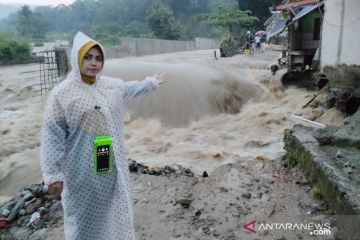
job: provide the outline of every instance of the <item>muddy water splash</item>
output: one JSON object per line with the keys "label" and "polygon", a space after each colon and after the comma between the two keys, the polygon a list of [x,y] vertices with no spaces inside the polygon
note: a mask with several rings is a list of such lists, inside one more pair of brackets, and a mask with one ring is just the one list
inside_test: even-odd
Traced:
{"label": "muddy water splash", "polygon": [[[279,103],[285,97],[283,89],[269,80],[259,78],[266,71],[260,70],[263,64],[259,68],[249,69],[247,65],[235,66],[230,66],[226,63],[218,62],[211,64],[205,64],[198,59],[188,64],[181,60],[171,61],[167,63],[142,58],[141,61],[110,60],[105,64],[104,74],[129,80],[142,79],[146,76],[151,75],[156,71],[169,72],[172,77],[171,81],[146,98],[129,106],[132,116],[131,120],[125,125],[126,150],[129,157],[151,166],[161,166],[176,163],[191,167],[197,174],[205,170],[210,172],[219,165],[231,162],[244,161],[253,164],[254,159],[275,159],[282,155],[282,131],[280,126],[284,121],[284,116],[279,114],[272,116],[270,110],[275,102]],[[256,60],[252,60],[255,66]]]}
{"label": "muddy water splash", "polygon": [[240,162],[251,168],[262,168],[265,162],[277,160],[284,154],[282,137],[285,128],[291,127],[294,123],[288,120],[288,116],[295,114],[307,117],[321,116],[322,112],[314,112],[308,109],[303,110],[302,105],[311,94],[301,90],[295,89],[285,90],[281,85],[278,76],[272,77],[267,74],[265,60],[270,62],[276,55],[261,54],[252,57],[240,56],[213,61],[203,56],[198,56],[194,59],[184,55],[179,54],[175,60],[168,55],[108,61],[103,74],[115,76],[130,80],[141,79],[148,75],[152,75],[155,71],[168,72],[172,75],[171,81],[149,96],[130,106],[133,115],[125,127],[126,151],[128,156],[138,161],[151,166],[162,166],[176,163],[189,167],[199,175],[205,170],[210,172],[220,165],[233,162]]}
{"label": "muddy water splash", "polygon": [[[266,64],[278,55],[269,53],[250,56],[241,55],[230,58],[221,58],[215,62],[211,51],[205,50],[117,60],[106,60],[104,75],[116,76],[127,80],[142,79],[157,72],[169,72],[172,76],[171,81],[146,97],[130,106],[130,110],[134,112],[124,128],[126,154],[137,161],[150,166],[164,166],[170,164],[181,164],[192,169],[197,174],[201,174],[205,169],[209,173],[222,164],[238,162],[250,169],[264,167],[264,163],[275,161],[284,154],[282,138],[284,129],[293,125],[287,118],[291,114],[298,115],[327,124],[339,122],[342,117],[333,111],[322,113],[321,110],[310,108],[302,109],[303,105],[311,98],[313,94],[299,89],[283,89],[275,79],[266,75]],[[29,89],[23,88],[29,84],[22,73],[38,69],[37,65],[0,67],[0,201],[2,196],[13,196],[25,185],[41,181],[39,158],[40,133],[43,104],[30,98]]]}
{"label": "muddy water splash", "polygon": [[258,99],[263,91],[257,86],[239,75],[232,74],[223,70],[199,64],[175,63],[177,64],[151,63],[142,62],[130,63],[119,60],[109,60],[106,64],[104,71],[104,75],[116,76],[128,80],[142,79],[149,75],[153,75],[156,70],[162,70],[171,73],[171,80],[149,96],[144,100],[135,102],[128,105],[133,118],[148,118],[159,119],[164,126],[181,127],[188,126],[192,121],[201,119],[201,117],[208,115],[213,116],[222,113],[229,113],[234,114],[239,112],[242,105],[250,99]]}

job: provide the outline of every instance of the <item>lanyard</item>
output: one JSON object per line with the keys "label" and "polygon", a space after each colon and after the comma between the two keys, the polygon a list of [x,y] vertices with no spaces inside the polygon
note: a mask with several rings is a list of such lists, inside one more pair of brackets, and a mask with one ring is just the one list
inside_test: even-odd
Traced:
{"label": "lanyard", "polygon": [[[95,90],[95,88],[90,89],[86,88],[92,98],[95,103],[94,107],[96,112],[96,133],[93,140],[93,164],[94,162],[93,168],[94,174],[97,175],[101,173],[107,173],[112,172],[113,164],[113,156],[112,139],[110,135],[108,122],[107,121],[105,111],[101,113],[101,105],[97,99],[94,92],[90,92]],[[100,115],[103,115],[104,120],[106,124],[106,132],[100,132]],[[103,102],[103,106],[107,106],[105,102]]]}
{"label": "lanyard", "polygon": [[[109,126],[107,120],[105,112],[102,112],[101,109],[101,105],[97,99],[93,94],[91,91],[92,89],[89,90],[86,86],[86,90],[92,98],[95,104],[94,108],[96,112],[96,135],[101,135],[105,134],[109,134],[110,132]],[[102,132],[102,134],[101,133],[100,123],[101,117],[102,114],[104,120],[106,123],[106,127],[105,132]],[[104,103],[103,105],[105,105]]]}

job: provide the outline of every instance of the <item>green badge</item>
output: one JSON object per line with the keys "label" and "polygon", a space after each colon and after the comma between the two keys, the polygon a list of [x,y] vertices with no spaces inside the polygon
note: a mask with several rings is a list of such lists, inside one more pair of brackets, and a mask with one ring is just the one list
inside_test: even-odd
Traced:
{"label": "green badge", "polygon": [[112,150],[113,152],[112,145],[112,139],[110,135],[100,135],[95,137],[93,144],[94,158],[94,172],[96,176],[100,173],[104,173],[111,172],[112,170],[112,161],[113,155]]}

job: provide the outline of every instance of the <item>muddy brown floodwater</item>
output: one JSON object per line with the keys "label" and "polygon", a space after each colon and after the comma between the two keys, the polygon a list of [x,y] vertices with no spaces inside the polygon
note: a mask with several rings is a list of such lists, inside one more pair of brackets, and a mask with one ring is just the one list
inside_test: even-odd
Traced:
{"label": "muddy brown floodwater", "polygon": [[[282,140],[284,128],[290,128],[295,124],[289,117],[293,114],[324,123],[340,124],[342,116],[335,111],[326,111],[320,107],[302,109],[303,105],[312,97],[313,93],[293,88],[285,89],[280,85],[279,76],[271,76],[265,68],[277,57],[277,51],[248,56],[239,55],[229,58],[214,59],[212,49],[123,59],[110,59],[105,62],[104,74],[128,80],[142,79],[157,72],[169,72],[172,80],[145,98],[128,106],[125,125],[126,153],[128,157],[151,167],[180,164],[194,171],[197,177],[168,177],[132,174],[135,215],[135,225],[138,239],[281,239],[306,239],[310,237],[309,231],[259,231],[255,234],[241,227],[254,219],[259,224],[263,222],[293,222],[302,223],[311,217],[326,220],[322,214],[307,214],[323,203],[311,197],[311,186],[297,169],[285,169],[280,161],[284,153]],[[0,155],[0,200],[8,199],[27,184],[41,181],[39,162],[39,146],[43,100],[31,97],[32,88],[28,87],[21,72],[36,68],[36,64],[25,66],[0,67],[1,134]],[[59,227],[48,231],[48,239],[63,239],[61,223]],[[193,200],[188,209],[173,202],[182,197]],[[208,178],[200,177],[204,170],[210,174]]]}

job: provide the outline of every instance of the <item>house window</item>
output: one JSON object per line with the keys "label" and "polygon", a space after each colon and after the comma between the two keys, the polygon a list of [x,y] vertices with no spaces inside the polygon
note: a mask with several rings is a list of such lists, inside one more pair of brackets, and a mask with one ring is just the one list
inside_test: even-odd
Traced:
{"label": "house window", "polygon": [[320,40],[321,23],[321,22],[320,18],[316,18],[315,20],[314,18],[314,25],[313,40]]}

